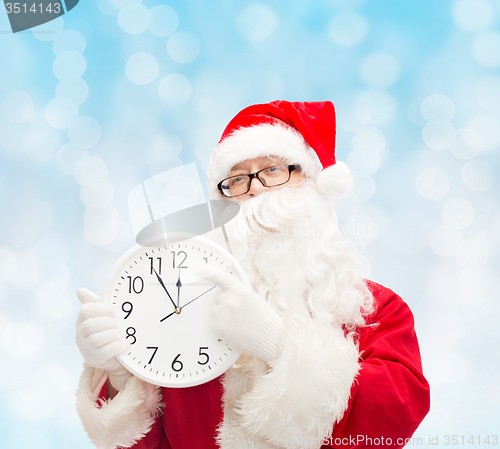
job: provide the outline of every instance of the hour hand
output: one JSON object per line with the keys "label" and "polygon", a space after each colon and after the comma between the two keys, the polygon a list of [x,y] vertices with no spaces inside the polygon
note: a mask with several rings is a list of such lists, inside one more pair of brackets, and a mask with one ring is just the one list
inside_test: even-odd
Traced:
{"label": "hour hand", "polygon": [[154,268],[152,268],[155,273],[156,277],[160,284],[163,288],[167,294],[174,307],[174,309],[177,307],[171,296],[161,278],[158,274]]}

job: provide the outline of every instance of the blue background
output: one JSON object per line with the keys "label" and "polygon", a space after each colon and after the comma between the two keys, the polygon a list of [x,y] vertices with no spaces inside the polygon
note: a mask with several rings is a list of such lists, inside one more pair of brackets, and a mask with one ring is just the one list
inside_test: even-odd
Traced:
{"label": "blue background", "polygon": [[432,389],[432,410],[415,435],[428,447],[431,435],[444,447],[446,435],[484,439],[498,432],[500,393],[498,276],[500,233],[498,182],[500,134],[500,1],[496,0],[390,0],[237,2],[100,0],[82,0],[69,14],[30,31],[12,34],[5,9],[0,10],[0,445],[4,448],[91,448],[74,410],[74,396],[82,361],[74,342],[74,324],[79,307],[74,291],[82,285],[100,294],[113,264],[134,242],[127,194],[143,180],[183,163],[196,162],[202,172],[226,124],[243,106],[280,99],[295,101],[330,100],[337,106],[337,159],[348,163],[356,185],[347,198],[334,201],[343,231],[366,276],[398,292],[414,311],[425,372]]}

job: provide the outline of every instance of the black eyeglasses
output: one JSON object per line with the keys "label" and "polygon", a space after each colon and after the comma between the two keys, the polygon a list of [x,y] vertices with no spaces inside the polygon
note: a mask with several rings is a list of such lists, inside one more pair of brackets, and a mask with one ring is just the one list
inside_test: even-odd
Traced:
{"label": "black eyeglasses", "polygon": [[265,187],[275,187],[287,183],[290,179],[292,170],[301,170],[301,165],[289,165],[283,164],[265,168],[257,172],[249,174],[242,174],[229,177],[221,181],[217,186],[222,195],[229,198],[240,196],[246,194],[250,189],[253,178],[257,178]]}

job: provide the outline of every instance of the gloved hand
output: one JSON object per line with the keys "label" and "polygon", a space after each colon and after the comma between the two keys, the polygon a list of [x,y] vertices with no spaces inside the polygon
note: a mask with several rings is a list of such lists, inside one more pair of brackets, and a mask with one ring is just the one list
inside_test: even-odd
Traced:
{"label": "gloved hand", "polygon": [[79,288],[76,293],[82,304],[76,323],[76,332],[75,341],[86,364],[107,371],[109,381],[115,389],[120,390],[131,375],[119,362],[116,357],[124,352],[129,348],[129,344],[123,334],[119,329],[117,318],[113,315],[113,307],[109,304],[102,303],[97,295],[84,288]]}
{"label": "gloved hand", "polygon": [[270,306],[267,302],[253,291],[250,286],[245,285],[240,281],[227,273],[221,272],[214,274],[207,269],[203,276],[218,287],[212,312],[212,325],[216,334],[232,347],[238,350],[255,356],[268,363],[280,357],[280,344],[283,328],[282,319]]}

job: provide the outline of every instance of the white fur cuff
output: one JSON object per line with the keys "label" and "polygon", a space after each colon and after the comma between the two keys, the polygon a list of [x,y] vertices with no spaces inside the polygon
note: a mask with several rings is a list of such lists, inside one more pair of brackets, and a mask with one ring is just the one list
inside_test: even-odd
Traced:
{"label": "white fur cuff", "polygon": [[268,363],[277,359],[280,353],[280,345],[282,337],[283,325],[281,318],[276,313],[268,316],[254,337],[247,352],[259,358]]}
{"label": "white fur cuff", "polygon": [[125,448],[130,447],[143,437],[151,428],[157,416],[161,413],[162,403],[160,389],[133,376],[129,379],[124,387],[114,398],[104,402],[100,408],[97,403],[99,390],[96,386],[96,378],[106,374],[101,370],[86,365],[81,377],[77,393],[76,408],[85,430],[91,441],[100,449],[113,449],[119,446]]}

